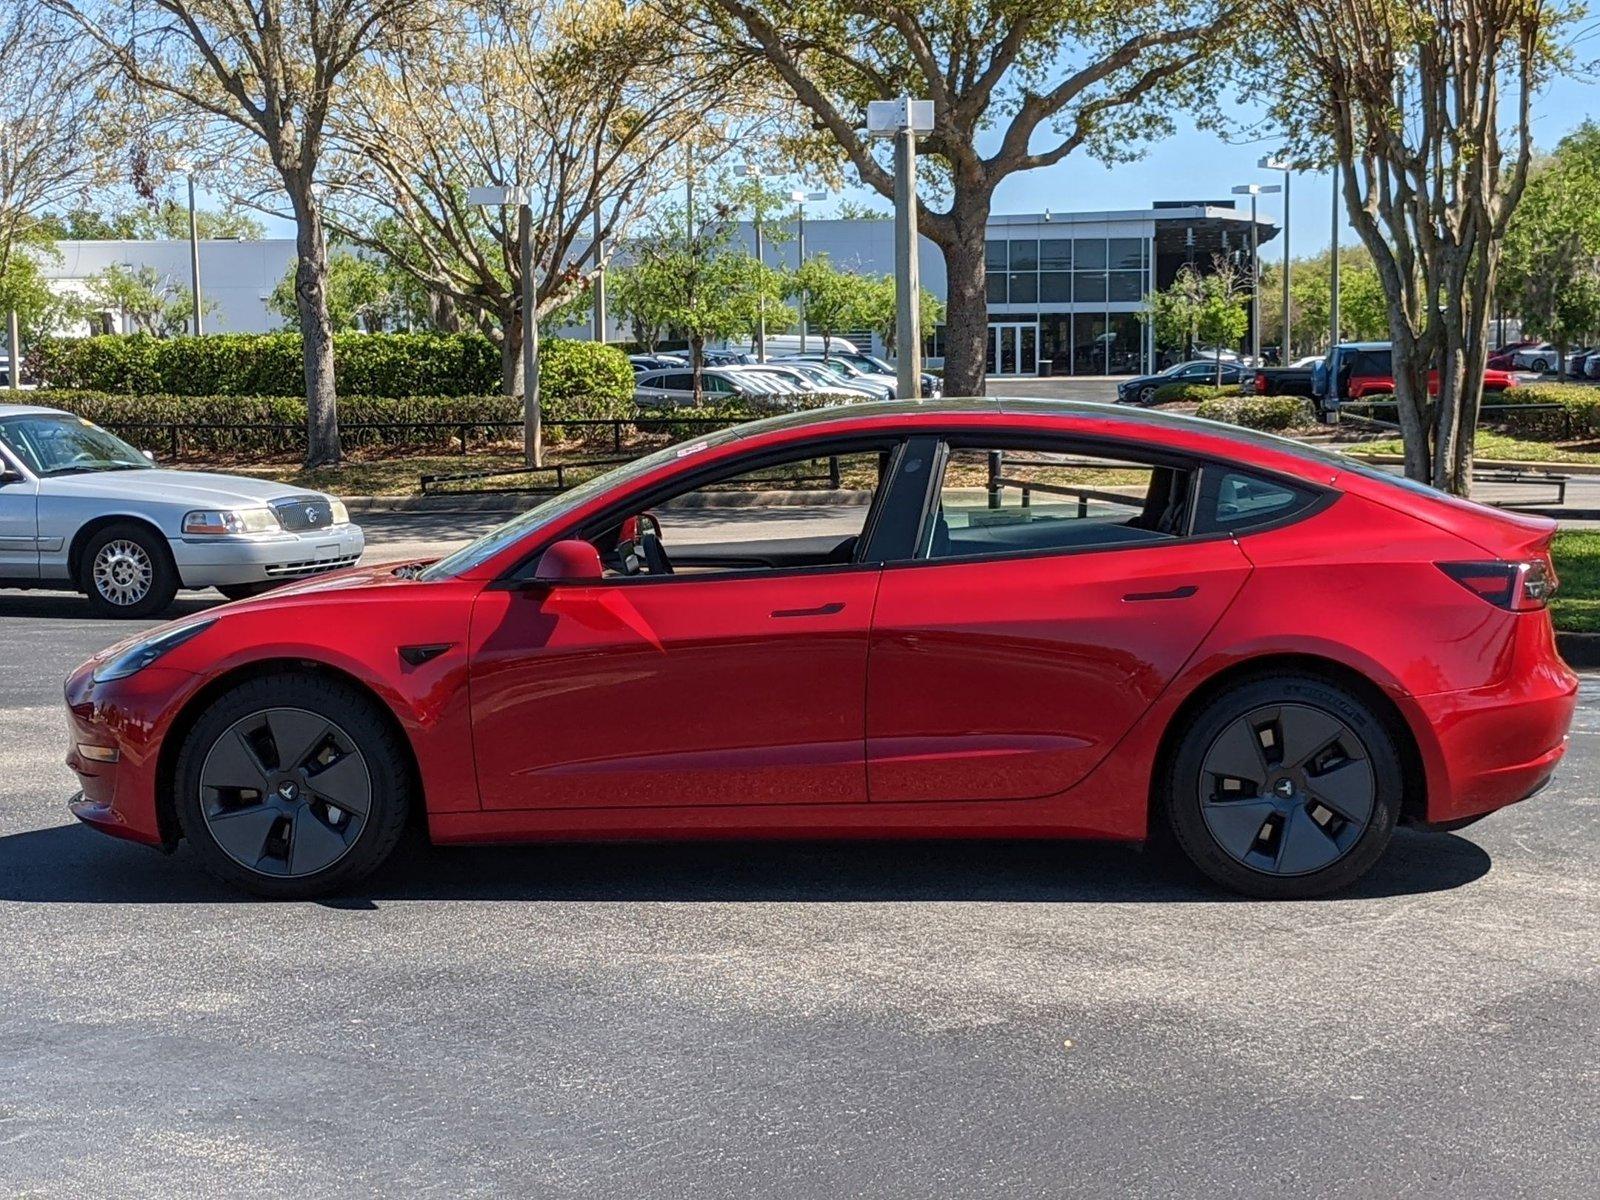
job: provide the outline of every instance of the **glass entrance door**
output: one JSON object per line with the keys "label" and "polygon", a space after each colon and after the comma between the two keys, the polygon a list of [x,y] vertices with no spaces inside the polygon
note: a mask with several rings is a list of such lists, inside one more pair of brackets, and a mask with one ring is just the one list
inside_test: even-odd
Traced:
{"label": "glass entrance door", "polygon": [[990,325],[986,358],[987,373],[1008,376],[1037,374],[1038,326],[1036,322],[997,322]]}

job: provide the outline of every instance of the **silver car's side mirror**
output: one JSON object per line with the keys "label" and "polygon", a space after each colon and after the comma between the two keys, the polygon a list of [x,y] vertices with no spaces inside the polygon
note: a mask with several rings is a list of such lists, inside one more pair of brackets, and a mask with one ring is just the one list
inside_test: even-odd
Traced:
{"label": "silver car's side mirror", "polygon": [[141,451],[144,458],[153,463],[157,460],[156,459],[154,452],[148,449],[146,449]]}

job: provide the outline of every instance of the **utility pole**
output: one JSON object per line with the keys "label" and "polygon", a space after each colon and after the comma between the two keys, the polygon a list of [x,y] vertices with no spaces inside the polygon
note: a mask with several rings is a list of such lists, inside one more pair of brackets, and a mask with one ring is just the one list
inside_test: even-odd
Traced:
{"label": "utility pole", "polygon": [[1340,170],[1336,165],[1333,172],[1331,237],[1330,244],[1330,351],[1339,344],[1340,337],[1340,266],[1339,261],[1341,182]]}
{"label": "utility pole", "polygon": [[600,211],[597,204],[593,217],[593,242],[596,271],[592,284],[593,308],[592,340],[603,344],[607,340],[606,323],[605,271]]}
{"label": "utility pole", "polygon": [[520,307],[523,328],[522,346],[525,463],[531,467],[542,467],[542,427],[539,392],[539,339],[533,245],[532,212],[529,193],[521,187],[493,186],[475,186],[468,189],[468,202],[483,207],[517,207],[519,265],[521,274]]}
{"label": "utility pole", "polygon": [[897,399],[918,399],[921,393],[920,286],[919,248],[916,213],[916,135],[934,130],[934,103],[905,97],[891,101],[870,101],[866,112],[869,136],[894,138],[895,194],[896,364],[897,368]]}

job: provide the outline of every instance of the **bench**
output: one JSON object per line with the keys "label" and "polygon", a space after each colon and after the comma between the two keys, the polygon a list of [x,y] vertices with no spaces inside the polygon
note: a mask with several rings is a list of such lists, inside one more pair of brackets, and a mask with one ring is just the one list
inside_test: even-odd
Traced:
{"label": "bench", "polygon": [[1497,483],[1540,486],[1553,486],[1558,490],[1553,504],[1564,505],[1566,489],[1570,476],[1542,470],[1522,470],[1498,469],[1494,470],[1475,470],[1472,477],[1474,482]]}

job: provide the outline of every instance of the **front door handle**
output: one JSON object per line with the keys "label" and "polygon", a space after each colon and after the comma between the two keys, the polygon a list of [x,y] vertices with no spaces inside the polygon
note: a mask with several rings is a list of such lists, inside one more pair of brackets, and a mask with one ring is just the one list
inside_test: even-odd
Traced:
{"label": "front door handle", "polygon": [[830,602],[812,608],[776,610],[771,613],[772,618],[787,618],[834,615],[842,611],[845,607],[844,602]]}
{"label": "front door handle", "polygon": [[1127,594],[1123,597],[1124,601],[1151,601],[1184,599],[1193,596],[1198,590],[1197,585],[1182,585],[1166,591],[1131,593]]}

